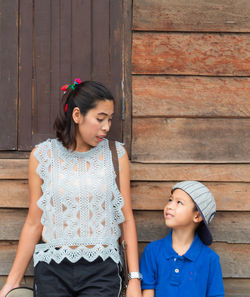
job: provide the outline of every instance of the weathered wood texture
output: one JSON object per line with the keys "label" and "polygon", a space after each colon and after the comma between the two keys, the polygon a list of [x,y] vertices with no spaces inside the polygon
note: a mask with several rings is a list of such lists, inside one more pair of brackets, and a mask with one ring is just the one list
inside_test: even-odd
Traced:
{"label": "weathered wood texture", "polygon": [[[217,212],[215,217],[210,226],[212,234],[213,234],[214,242],[240,243],[249,244],[250,242],[250,226],[248,226],[250,223],[250,212]],[[167,234],[169,230],[165,226],[163,215],[163,211],[134,211],[138,234],[138,240],[141,242],[147,242],[155,240],[162,238]]]}
{"label": "weathered wood texture", "polygon": [[[204,182],[212,191],[215,197],[218,211],[250,211],[250,201],[249,197],[250,187],[250,183],[238,183],[208,182]],[[162,210],[166,203],[168,196],[170,193],[171,189],[175,182],[132,182],[131,185],[132,200],[133,204],[133,209],[138,210]],[[25,180],[0,180],[0,207],[9,208],[27,208],[29,204],[28,182]]]}
{"label": "weathered wood texture", "polygon": [[[17,242],[0,242],[0,264],[1,262],[0,269],[0,274],[1,276],[8,275],[9,272],[16,254],[17,246]],[[26,271],[25,275],[33,275],[33,264],[32,259]]]}
{"label": "weathered wood texture", "polygon": [[202,34],[198,33],[194,34],[176,33],[141,33],[133,33],[133,47],[132,58],[133,74],[164,74],[187,75],[207,75],[216,76],[220,75],[227,76],[250,76],[250,54],[249,50],[250,44],[250,34]]}
{"label": "weathered wood texture", "polygon": [[27,179],[28,175],[28,160],[26,159],[0,159],[0,179]]}
{"label": "weathered wood texture", "polygon": [[221,1],[191,0],[187,1],[183,0],[134,0],[133,19],[133,30],[158,31],[205,31],[240,32],[250,32],[250,5],[248,0],[219,0]]}
{"label": "weathered wood texture", "polygon": [[[250,212],[218,212],[211,224],[211,230],[214,236],[214,240],[217,242],[240,243],[250,243]],[[150,241],[155,240],[166,235],[167,229],[164,225],[162,211],[154,211],[135,211],[135,216],[138,232],[139,241]],[[0,209],[0,240],[18,240],[27,212],[27,210],[4,209]]]}
{"label": "weathered wood texture", "polygon": [[217,1],[193,0],[133,0],[132,81],[132,119],[131,188],[133,207],[135,211],[141,252],[147,242],[157,239],[167,234],[162,215],[162,210],[173,184],[180,180],[201,180],[213,191],[217,204],[217,214],[211,225],[215,241],[212,247],[221,257],[226,296],[250,296],[249,254],[250,248],[248,224],[250,201],[249,197],[250,167],[250,104],[249,90],[250,62],[250,2],[245,0],[221,0]]}
{"label": "weathered wood texture", "polygon": [[250,119],[209,119],[199,118],[191,119],[169,118],[152,118],[149,120],[146,118],[134,118],[133,123],[132,161],[138,161],[158,163],[169,162],[224,162],[240,162],[245,163],[250,162]]}
{"label": "weathered wood texture", "polygon": [[209,182],[218,182],[216,181],[224,182],[250,182],[250,164],[150,164],[136,163],[132,162],[131,165],[131,181],[167,181],[190,180],[197,180]]}
{"label": "weathered wood texture", "polygon": [[[250,189],[250,183],[219,183],[221,182],[211,183],[212,182],[207,183],[203,183],[212,191],[216,201],[216,207],[217,211],[250,211],[250,201],[249,197]],[[165,205],[170,194],[172,188],[175,182],[132,182],[131,187],[132,199],[133,205],[133,209],[144,210],[162,210]]]}
{"label": "weathered wood texture", "polygon": [[122,59],[123,27],[120,21],[122,14],[122,0],[76,0],[72,1],[64,0],[48,0],[6,1],[0,0],[0,33],[1,38],[0,47],[1,52],[0,59],[1,79],[0,83],[1,91],[0,101],[2,109],[2,115],[0,119],[0,126],[4,127],[0,136],[0,150],[29,150],[36,144],[49,137],[54,137],[53,124],[58,110],[59,100],[62,95],[61,86],[66,83],[71,83],[77,76],[84,80],[96,80],[101,82],[111,89],[116,101],[115,107],[116,111],[110,133],[112,138],[122,140],[121,102],[122,92],[121,84],[122,80]]}
{"label": "weathered wood texture", "polygon": [[1,130],[0,137],[0,150],[7,150],[5,149],[13,150],[17,149],[17,133],[16,129],[18,113],[17,91],[18,85],[18,66],[17,68],[18,57],[18,0],[10,1],[0,0],[0,9],[5,12],[0,14],[0,89],[1,90],[0,101],[1,110],[0,123]]}
{"label": "weathered wood texture", "polygon": [[173,117],[250,117],[250,78],[220,77],[196,77],[174,76],[134,76],[132,86],[133,94],[133,117],[154,117],[158,116]]}
{"label": "weathered wood texture", "polygon": [[[167,181],[190,180],[212,181],[231,182],[250,182],[250,164],[147,164],[146,166],[142,163],[131,162],[131,181]],[[0,159],[0,179],[28,179],[28,159]]]}

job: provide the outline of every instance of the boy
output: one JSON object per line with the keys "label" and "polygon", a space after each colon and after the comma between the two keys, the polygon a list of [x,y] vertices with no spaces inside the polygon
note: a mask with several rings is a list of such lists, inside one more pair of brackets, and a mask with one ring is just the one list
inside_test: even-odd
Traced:
{"label": "boy", "polygon": [[170,197],[164,209],[164,215],[166,226],[171,229],[169,234],[165,238],[150,243],[145,249],[140,262],[140,269],[143,276],[142,285],[143,297],[224,297],[224,291],[221,268],[218,255],[213,250],[208,247],[212,242],[212,236],[208,228],[208,225],[214,217],[216,210],[216,206],[214,198],[208,188],[201,183],[196,181],[184,181],[176,184],[172,189]]}

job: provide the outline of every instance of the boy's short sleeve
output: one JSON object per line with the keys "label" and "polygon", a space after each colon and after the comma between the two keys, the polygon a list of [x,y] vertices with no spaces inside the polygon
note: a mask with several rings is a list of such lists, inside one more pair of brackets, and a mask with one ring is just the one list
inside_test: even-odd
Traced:
{"label": "boy's short sleeve", "polygon": [[219,256],[216,254],[214,258],[212,260],[210,264],[210,271],[209,275],[208,284],[207,297],[224,297],[225,295],[223,283],[223,279],[221,267],[220,263]]}
{"label": "boy's short sleeve", "polygon": [[157,267],[155,260],[154,253],[155,251],[151,242],[149,245],[147,245],[144,251],[140,260],[140,271],[143,275],[143,279],[141,283],[141,288],[144,289],[155,289],[157,280],[157,271],[156,267]]}

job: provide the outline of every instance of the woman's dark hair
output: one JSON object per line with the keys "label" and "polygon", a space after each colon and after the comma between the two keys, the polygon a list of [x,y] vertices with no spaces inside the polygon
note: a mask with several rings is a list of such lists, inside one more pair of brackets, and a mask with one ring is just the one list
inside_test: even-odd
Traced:
{"label": "woman's dark hair", "polygon": [[72,117],[73,108],[78,107],[82,115],[86,115],[89,110],[97,106],[98,102],[106,100],[112,100],[115,104],[114,98],[109,90],[105,86],[98,82],[94,81],[85,81],[79,84],[74,85],[74,90],[71,89],[67,91],[62,97],[59,108],[59,112],[54,123],[54,127],[58,140],[61,141],[64,146],[69,149],[70,148],[74,150],[76,147],[76,125]]}

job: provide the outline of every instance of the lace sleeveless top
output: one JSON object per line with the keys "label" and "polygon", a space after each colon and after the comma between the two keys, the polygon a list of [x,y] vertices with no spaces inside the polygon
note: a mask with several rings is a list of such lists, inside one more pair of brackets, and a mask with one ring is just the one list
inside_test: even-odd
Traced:
{"label": "lace sleeveless top", "polygon": [[[39,163],[37,168],[37,172],[43,181],[42,188],[42,195],[37,203],[39,207],[43,212],[41,220],[43,227],[42,237],[45,242],[36,245],[33,257],[34,261],[34,266],[40,261],[44,261],[48,263],[52,260],[59,263],[66,257],[72,264],[82,258],[92,262],[99,256],[104,260],[110,257],[117,263],[121,261],[120,257],[118,240],[121,234],[119,224],[123,222],[124,218],[121,210],[124,202],[115,182],[115,173],[112,161],[112,156],[109,147],[108,140],[105,139],[95,147],[86,152],[79,152],[67,150],[57,139],[50,139],[38,145],[34,153]],[[116,142],[118,158],[122,157],[124,153],[124,149],[120,142]]]}

